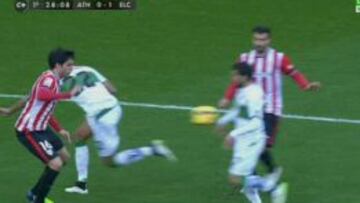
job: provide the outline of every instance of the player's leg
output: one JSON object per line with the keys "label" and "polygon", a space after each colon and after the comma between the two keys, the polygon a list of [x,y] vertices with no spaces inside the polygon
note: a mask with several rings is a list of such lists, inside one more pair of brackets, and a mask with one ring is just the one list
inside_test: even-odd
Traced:
{"label": "player's leg", "polygon": [[258,191],[265,192],[276,191],[277,193],[275,199],[273,194],[272,196],[272,203],[285,203],[286,201],[287,184],[281,184],[280,183],[281,187],[277,186],[274,183],[274,178],[267,177],[263,177],[256,175],[249,175],[247,176],[246,176],[244,181],[245,181],[244,187],[242,191],[247,197],[250,201],[257,202],[258,200],[257,194],[258,196]]}
{"label": "player's leg", "polygon": [[270,190],[269,190],[271,197],[273,203],[285,203],[287,198],[288,187],[287,183],[278,184],[278,180],[279,180],[282,173],[282,168],[276,165],[271,151],[275,143],[277,132],[278,134],[278,129],[280,117],[273,114],[264,114],[264,118],[266,133],[268,137],[266,148],[261,155],[261,160],[266,166],[269,173],[270,174],[265,177],[271,182],[272,186]]}
{"label": "player's leg", "polygon": [[233,149],[233,156],[231,164],[229,170],[229,183],[234,189],[239,191],[240,186],[243,185],[242,193],[244,193],[248,200],[252,203],[261,203],[261,199],[260,197],[258,188],[251,187],[246,182],[247,177],[251,176],[256,166],[257,160],[256,154],[254,148],[257,144],[250,143],[249,140],[243,139],[237,136],[234,140]]}
{"label": "player's leg", "polygon": [[58,156],[49,161],[41,178],[41,181],[37,184],[39,184],[35,203],[44,203],[45,199],[49,193],[62,168],[64,164],[63,160]]}
{"label": "player's leg", "polygon": [[155,156],[159,156],[167,159],[167,160],[172,162],[177,161],[177,159],[173,152],[166,146],[162,140],[153,140],[149,146],[144,146],[136,148],[129,149],[121,151],[116,154],[111,158],[112,162],[112,165],[119,166],[124,166],[132,164],[140,161],[146,158],[146,157]]}
{"label": "player's leg", "polygon": [[99,150],[100,157],[102,158],[102,162],[106,165],[111,167],[118,166],[123,166],[131,164],[140,161],[149,156],[153,155],[153,149],[149,146],[140,147],[135,149],[130,149],[119,152],[118,151],[120,144],[120,135],[118,130],[118,126],[121,118],[121,108],[115,108],[102,117],[90,123],[94,133],[94,139]]}
{"label": "player's leg", "polygon": [[[59,146],[58,148],[59,150],[58,149],[57,153],[61,159],[64,165],[65,165],[70,161],[71,157],[71,156],[68,150],[66,149],[68,148],[62,147]],[[58,137],[57,139],[59,139]]]}
{"label": "player's leg", "polygon": [[[234,187],[241,180],[239,177],[243,177],[243,187],[242,191],[249,200],[249,201],[253,203],[257,203],[261,202],[259,191],[268,191],[272,190],[275,186],[278,180],[279,176],[273,176],[263,177],[252,174],[256,166],[260,156],[265,146],[265,139],[261,138],[257,140],[238,139],[234,142],[234,156],[229,171],[229,178],[230,182]],[[254,134],[253,137],[260,137]]]}
{"label": "player's leg", "polygon": [[66,148],[62,148],[59,152],[58,150],[58,153],[60,157],[63,162],[64,165],[68,163],[71,158],[70,154]]}
{"label": "player's leg", "polygon": [[20,141],[30,152],[36,156],[46,165],[45,169],[35,185],[30,191],[27,197],[29,201],[32,201],[36,203],[43,203],[59,173],[63,165],[63,161],[57,152],[63,148],[63,144],[61,140],[51,131],[44,131],[40,132],[34,132],[18,133],[18,137]]}
{"label": "player's leg", "polygon": [[275,142],[276,137],[278,130],[279,121],[279,117],[273,114],[265,113],[264,116],[265,130],[268,138],[266,147],[262,154],[260,158],[262,162],[266,167],[268,173],[273,173],[277,167],[276,163],[274,160],[272,152],[272,148]]}
{"label": "player's leg", "polygon": [[154,141],[151,145],[130,149],[125,150],[117,153],[120,143],[120,137],[118,127],[122,114],[120,106],[117,106],[107,113],[100,118],[93,118],[89,119],[89,124],[92,129],[94,133],[94,138],[99,150],[99,153],[102,158],[104,164],[108,166],[123,166],[135,163],[141,161],[147,157],[157,155],[165,157],[174,161],[175,157],[169,148],[168,148],[160,141]]}
{"label": "player's leg", "polygon": [[252,203],[261,203],[262,201],[259,194],[259,189],[258,189],[247,184],[248,180],[252,177],[249,176],[244,178],[245,179],[245,183],[244,187],[242,191],[248,200]]}
{"label": "player's leg", "polygon": [[280,117],[273,114],[265,114],[264,117],[265,127],[268,138],[266,148],[262,154],[261,157],[262,162],[267,166],[267,171],[268,169],[269,174],[266,178],[273,184],[275,184],[269,191],[271,195],[272,201],[272,202],[277,203],[282,203],[286,202],[287,196],[287,190],[288,186],[287,183],[284,183],[278,184],[278,180],[279,180],[282,173],[282,168],[276,165],[271,151],[275,143],[277,132],[278,134],[278,129],[280,118]]}
{"label": "player's leg", "polygon": [[261,203],[262,201],[259,192],[264,190],[262,190],[266,184],[266,179],[256,175],[242,175],[230,174],[229,177],[229,182],[232,187],[233,187],[234,191],[239,192],[242,185],[243,187],[241,191],[251,203]]}
{"label": "player's leg", "polygon": [[272,203],[286,203],[288,190],[288,184],[286,183],[280,183],[273,191],[272,189],[271,195]]}
{"label": "player's leg", "polygon": [[46,130],[44,135],[52,147],[52,148],[55,153],[53,155],[57,157],[51,159],[47,165],[47,167],[45,170],[44,178],[41,186],[38,193],[39,203],[42,199],[46,200],[45,199],[48,194],[58,175],[65,164],[69,161],[70,157],[70,155],[68,151],[59,137],[50,130]]}
{"label": "player's leg", "polygon": [[[236,161],[234,159],[231,168],[230,166],[229,175],[229,183],[233,189],[233,192],[239,192],[241,191],[251,203],[262,203],[259,193],[259,189],[258,187],[254,187],[254,185],[247,184],[248,180],[251,175],[242,169],[241,164],[242,164],[240,160]],[[243,189],[240,188],[243,187]]]}
{"label": "player's leg", "polygon": [[90,154],[89,153],[89,149],[86,142],[91,136],[91,129],[88,124],[86,120],[85,120],[75,132],[74,134],[75,140],[75,162],[76,166],[77,174],[78,175],[77,180],[73,186],[66,188],[65,187],[65,192],[83,194],[88,194],[87,181],[88,177],[89,165]]}

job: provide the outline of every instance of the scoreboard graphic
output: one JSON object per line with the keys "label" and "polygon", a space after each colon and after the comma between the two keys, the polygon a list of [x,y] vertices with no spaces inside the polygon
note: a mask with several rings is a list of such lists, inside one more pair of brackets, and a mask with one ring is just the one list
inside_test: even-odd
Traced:
{"label": "scoreboard graphic", "polygon": [[20,12],[28,11],[45,10],[90,10],[132,10],[136,9],[136,0],[15,0],[15,9]]}

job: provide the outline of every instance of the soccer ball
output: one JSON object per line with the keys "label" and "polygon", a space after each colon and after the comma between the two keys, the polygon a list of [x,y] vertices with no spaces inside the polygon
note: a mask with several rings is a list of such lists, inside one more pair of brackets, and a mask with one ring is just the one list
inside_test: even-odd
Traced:
{"label": "soccer ball", "polygon": [[200,106],[193,108],[191,111],[191,122],[194,124],[205,125],[209,125],[215,123],[219,115],[218,112],[217,108],[216,108],[212,106]]}

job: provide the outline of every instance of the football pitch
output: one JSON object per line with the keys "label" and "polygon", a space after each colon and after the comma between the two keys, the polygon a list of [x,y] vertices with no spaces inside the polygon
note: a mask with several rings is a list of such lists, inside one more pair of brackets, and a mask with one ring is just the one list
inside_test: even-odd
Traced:
{"label": "football pitch", "polygon": [[[360,120],[359,88],[360,64],[359,50],[360,34],[360,14],[355,13],[355,0],[342,1],[310,0],[295,1],[281,0],[225,0],[221,1],[209,0],[138,0],[137,11],[110,12],[94,11],[60,12],[49,11],[18,13],[14,10],[13,0],[0,1],[1,50],[0,71],[0,94],[26,94],[36,78],[47,67],[46,58],[49,50],[59,46],[76,50],[77,63],[95,67],[112,81],[119,90],[119,99],[123,101],[196,106],[205,104],[215,105],[229,82],[229,71],[238,54],[251,48],[251,29],[254,25],[263,24],[270,26],[273,31],[273,47],[286,52],[293,60],[297,67],[311,79],[321,81],[325,87],[319,92],[301,92],[290,78],[284,79],[285,113],[291,114]],[[247,202],[241,194],[230,195],[231,190],[227,184],[227,173],[231,152],[223,149],[221,138],[215,134],[212,126],[194,126],[189,121],[189,111],[124,106],[124,119],[121,124],[121,149],[143,145],[156,138],[164,139],[177,153],[180,162],[174,164],[155,157],[128,167],[109,169],[101,164],[92,142],[89,186],[90,194],[86,196],[65,194],[64,189],[77,179],[73,159],[62,172],[49,197],[60,203],[93,203],[114,202],[137,203],[224,203]],[[275,150],[277,162],[285,168],[283,180],[290,184],[289,203],[359,203],[360,158],[360,124],[283,119]],[[13,126],[17,117],[0,118],[0,203],[25,203],[25,193],[42,172],[42,165],[21,146],[16,139]],[[84,113],[73,104],[65,102],[58,105],[56,114],[64,127],[73,132],[83,119]],[[8,105],[17,100],[0,97],[0,106]],[[68,148],[73,152],[73,145],[68,144]],[[265,202],[269,202],[268,196],[264,195]]]}

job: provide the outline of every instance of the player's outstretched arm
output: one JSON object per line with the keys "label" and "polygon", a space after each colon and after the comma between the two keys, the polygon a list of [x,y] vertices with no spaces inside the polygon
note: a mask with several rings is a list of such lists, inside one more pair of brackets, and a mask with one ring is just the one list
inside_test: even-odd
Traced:
{"label": "player's outstretched arm", "polygon": [[23,108],[25,107],[26,103],[28,97],[25,97],[21,99],[17,102],[11,106],[7,108],[3,107],[0,107],[0,115],[3,116],[10,116],[19,111]]}
{"label": "player's outstretched arm", "polygon": [[225,98],[220,99],[218,103],[218,107],[224,109],[229,107],[231,103],[231,100],[228,99],[224,97]]}
{"label": "player's outstretched arm", "polygon": [[314,82],[309,82],[309,83],[304,90],[309,91],[317,91],[321,89],[322,85],[321,83],[317,81],[312,81]]}
{"label": "player's outstretched arm", "polygon": [[76,85],[70,92],[62,93],[55,93],[54,91],[47,87],[39,87],[37,95],[37,99],[44,101],[60,100],[64,100],[69,99],[82,91],[82,87],[78,85]]}
{"label": "player's outstretched arm", "polygon": [[297,84],[302,90],[307,91],[316,91],[320,89],[321,87],[321,83],[317,81],[309,81],[304,74],[303,74],[298,70],[296,69],[290,59],[286,56],[284,56],[281,67],[283,74],[290,76]]}
{"label": "player's outstretched arm", "polygon": [[297,70],[293,70],[292,73],[289,74],[292,78],[302,90],[307,91],[318,91],[321,87],[321,83],[317,81],[309,81],[304,74],[303,74]]}
{"label": "player's outstretched arm", "polygon": [[231,104],[232,101],[235,96],[237,88],[238,88],[236,84],[232,83],[231,83],[226,90],[224,96],[218,103],[218,107],[221,108],[228,108]]}
{"label": "player's outstretched arm", "polygon": [[219,135],[226,136],[227,134],[226,126],[232,122],[233,122],[235,118],[236,118],[239,113],[239,110],[235,107],[234,107],[226,113],[217,121],[215,126],[215,130]]}

